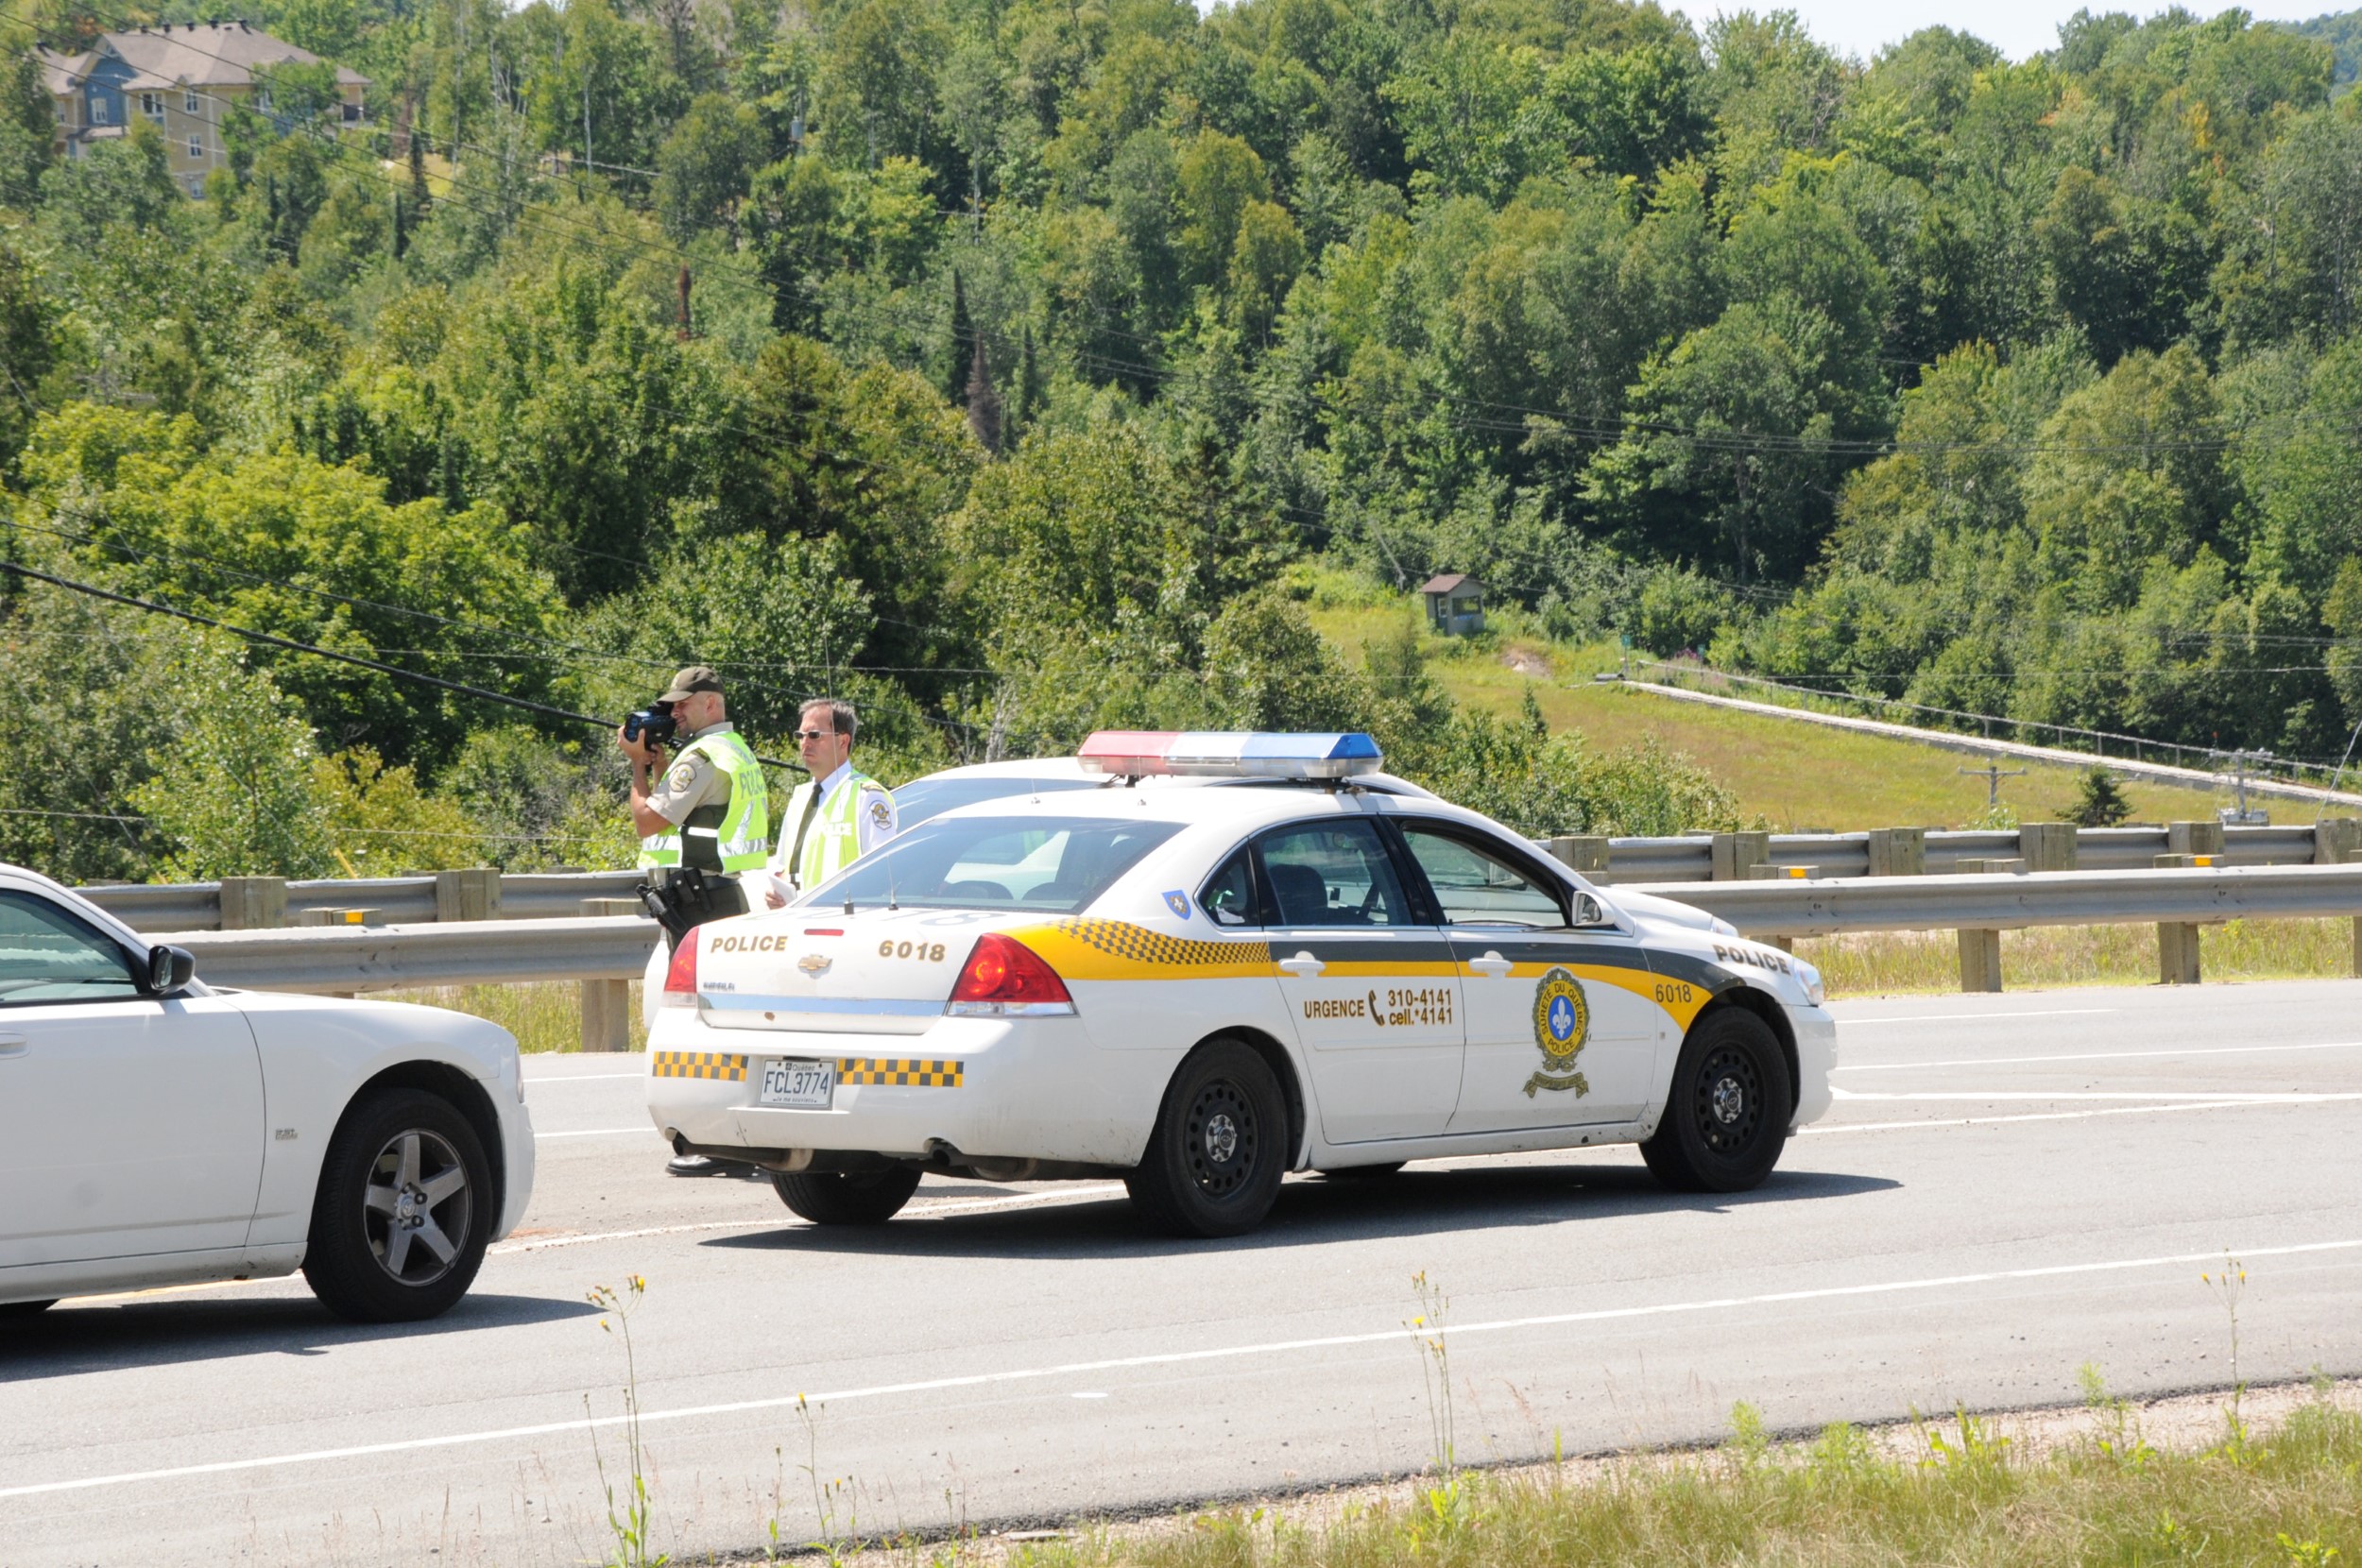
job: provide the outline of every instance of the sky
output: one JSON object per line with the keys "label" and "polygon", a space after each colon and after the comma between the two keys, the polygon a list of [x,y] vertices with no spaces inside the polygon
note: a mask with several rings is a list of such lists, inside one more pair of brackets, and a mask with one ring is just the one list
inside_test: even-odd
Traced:
{"label": "sky", "polygon": [[[2058,26],[2087,0],[1985,0],[1974,6],[1944,0],[1758,0],[1746,9],[1794,9],[1813,37],[1839,52],[1870,60],[1880,48],[1927,26],[1947,26],[1979,36],[2016,60],[2056,46]],[[2243,7],[2259,21],[2301,21],[2347,7],[2316,0],[2255,0]],[[2119,9],[2145,16],[2166,8],[2161,3],[2089,0],[2094,12]],[[1738,6],[1715,5],[1709,0],[1674,0],[1695,21]],[[2182,0],[2186,9],[2210,16],[2226,8],[2229,0]]]}

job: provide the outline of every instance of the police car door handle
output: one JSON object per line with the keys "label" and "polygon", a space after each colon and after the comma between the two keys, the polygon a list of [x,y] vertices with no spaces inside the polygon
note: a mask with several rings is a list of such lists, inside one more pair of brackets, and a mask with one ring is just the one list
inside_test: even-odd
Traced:
{"label": "police car door handle", "polygon": [[28,1048],[28,1041],[25,1035],[10,1033],[0,1033],[0,1058],[15,1056],[25,1054]]}
{"label": "police car door handle", "polygon": [[1325,963],[1315,957],[1308,950],[1277,961],[1277,966],[1296,978],[1312,978],[1317,976],[1325,969]]}
{"label": "police car door handle", "polygon": [[1498,978],[1509,975],[1514,967],[1513,963],[1495,950],[1489,950],[1478,956],[1464,961],[1464,966],[1473,973]]}

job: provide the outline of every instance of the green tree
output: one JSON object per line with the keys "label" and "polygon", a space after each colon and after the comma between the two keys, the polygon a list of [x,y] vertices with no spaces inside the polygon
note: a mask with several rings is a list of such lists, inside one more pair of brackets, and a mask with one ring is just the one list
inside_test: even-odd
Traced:
{"label": "green tree", "polygon": [[754,111],[720,94],[704,94],[693,99],[659,149],[654,200],[667,233],[683,242],[707,230],[728,227],[748,192],[760,145],[760,125]]}
{"label": "green tree", "polygon": [[2057,813],[2059,819],[2085,827],[2112,827],[2131,817],[2131,808],[2114,777],[2104,766],[2095,765],[2080,775],[2076,800]]}
{"label": "green tree", "polygon": [[265,673],[242,666],[233,643],[198,642],[182,678],[170,732],[158,738],[149,760],[154,775],[128,792],[128,799],[164,847],[156,868],[162,880],[197,881],[233,875],[270,875],[297,878],[329,876],[337,869],[331,854],[330,808],[315,786],[316,745],[295,700],[278,690]]}

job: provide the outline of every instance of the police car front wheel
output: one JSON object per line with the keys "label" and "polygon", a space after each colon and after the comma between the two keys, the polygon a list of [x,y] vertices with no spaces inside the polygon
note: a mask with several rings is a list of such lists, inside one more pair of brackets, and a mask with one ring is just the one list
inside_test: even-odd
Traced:
{"label": "police car front wheel", "polygon": [[1273,1206],[1288,1157],[1286,1104],[1278,1082],[1261,1055],[1234,1039],[1217,1039],[1200,1046],[1185,1060],[1170,1084],[1141,1165],[1124,1178],[1132,1202],[1156,1228],[1182,1236],[1215,1237],[1239,1235],[1258,1227]]}
{"label": "police car front wheel", "polygon": [[1676,1065],[1662,1123],[1640,1149],[1649,1169],[1668,1186],[1684,1191],[1731,1192],[1755,1187],[1769,1175],[1783,1150],[1793,1097],[1785,1058],[1770,1028],[1757,1016],[1734,1007],[1709,1014],[1688,1033]]}

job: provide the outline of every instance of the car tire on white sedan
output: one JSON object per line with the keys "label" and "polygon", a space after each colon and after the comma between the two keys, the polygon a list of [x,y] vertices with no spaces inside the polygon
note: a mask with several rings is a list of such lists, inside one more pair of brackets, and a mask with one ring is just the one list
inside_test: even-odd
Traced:
{"label": "car tire on white sedan", "polygon": [[1132,1202],[1155,1226],[1175,1236],[1208,1238],[1241,1235],[1260,1225],[1274,1204],[1289,1158],[1286,1104],[1279,1083],[1262,1056],[1236,1039],[1220,1038],[1201,1044],[1185,1059],[1168,1087],[1141,1164],[1123,1178]]}
{"label": "car tire on white sedan", "polygon": [[1732,1192],[1756,1187],[1770,1174],[1783,1150],[1794,1100],[1785,1058],[1770,1027],[1754,1014],[1737,1007],[1723,1007],[1706,1014],[1688,1033],[1675,1067],[1658,1131],[1639,1147],[1648,1168],[1667,1186],[1682,1191]]}
{"label": "car tire on white sedan", "polygon": [[881,1172],[839,1173],[823,1172],[776,1173],[771,1180],[780,1199],[792,1211],[817,1226],[880,1225],[891,1219],[907,1202],[918,1186],[922,1173],[915,1167],[899,1167]]}
{"label": "car tire on white sedan", "polygon": [[481,1265],[498,1208],[479,1136],[466,1116],[449,1101],[421,1089],[391,1088],[373,1091],[351,1106],[331,1141],[314,1207],[303,1271],[317,1297],[336,1315],[364,1323],[417,1321],[438,1316],[464,1296]]}

